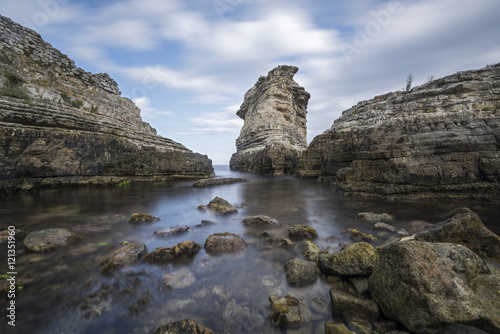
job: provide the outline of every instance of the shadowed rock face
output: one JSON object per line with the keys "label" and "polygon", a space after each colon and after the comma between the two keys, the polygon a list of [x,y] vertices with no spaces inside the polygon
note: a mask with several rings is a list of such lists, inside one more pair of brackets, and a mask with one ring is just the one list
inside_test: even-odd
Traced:
{"label": "shadowed rock face", "polygon": [[500,195],[499,183],[500,177],[500,64],[481,69],[457,73],[414,88],[409,92],[394,92],[361,102],[344,112],[334,123],[332,127],[314,139],[302,157],[297,175],[303,177],[320,177],[333,180],[340,190],[348,194],[369,195],[379,195],[391,197],[442,197],[499,199]]}
{"label": "shadowed rock face", "polygon": [[93,74],[76,67],[73,61],[42,39],[40,35],[0,15],[0,193],[32,188],[84,184],[120,183],[120,178],[199,178],[213,175],[212,164],[208,157],[192,152],[177,142],[158,136],[155,129],[141,119],[139,108],[130,99],[122,97],[116,82],[106,74]]}
{"label": "shadowed rock face", "polygon": [[299,68],[293,66],[281,65],[270,71],[265,79],[258,81],[255,86],[248,90],[237,114],[244,122],[240,135],[236,141],[237,151],[232,157],[230,163],[230,169],[250,171],[262,174],[281,175],[294,173],[299,159],[302,153],[307,147],[307,139],[306,118],[307,106],[310,95],[292,79]]}

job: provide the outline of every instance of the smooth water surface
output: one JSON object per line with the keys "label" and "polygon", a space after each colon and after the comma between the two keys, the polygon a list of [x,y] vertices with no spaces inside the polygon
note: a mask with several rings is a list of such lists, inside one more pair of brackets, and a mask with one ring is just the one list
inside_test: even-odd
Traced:
{"label": "smooth water surface", "polygon": [[[1,222],[0,231],[12,226],[25,231],[32,231],[53,227],[75,228],[85,226],[98,226],[94,233],[86,233],[84,238],[49,253],[40,254],[26,251],[20,239],[17,244],[16,265],[17,279],[26,279],[26,283],[16,297],[16,328],[7,325],[6,308],[9,301],[5,296],[0,297],[0,333],[102,333],[151,333],[160,326],[177,320],[192,319],[219,333],[286,333],[283,329],[274,326],[269,318],[269,296],[290,294],[307,302],[313,314],[311,322],[293,333],[324,333],[323,322],[332,320],[332,315],[317,308],[311,302],[315,296],[329,303],[329,288],[339,288],[339,282],[329,282],[322,276],[315,284],[298,288],[287,284],[283,265],[289,260],[299,256],[294,250],[280,247],[280,239],[287,236],[287,227],[296,224],[308,224],[318,231],[319,237],[315,242],[323,250],[336,251],[341,243],[351,242],[343,230],[352,227],[377,237],[373,245],[381,244],[392,235],[374,228],[373,224],[356,219],[356,213],[368,211],[379,213],[386,212],[395,216],[394,226],[405,229],[411,220],[421,220],[433,223],[441,222],[448,212],[460,206],[468,206],[479,214],[485,224],[496,233],[500,234],[500,225],[496,221],[500,211],[499,205],[484,203],[423,202],[401,202],[344,197],[335,193],[329,185],[293,177],[272,177],[231,171],[225,166],[216,166],[217,177],[249,177],[252,182],[203,188],[192,188],[193,181],[180,181],[149,183],[133,183],[119,187],[46,190],[2,198],[0,209]],[[208,236],[219,231],[240,234],[248,244],[247,251],[237,255],[210,256],[203,248],[189,263],[161,265],[139,263],[125,267],[111,275],[101,274],[99,264],[113,247],[127,241],[144,242],[150,252],[158,247],[170,247],[188,239],[203,245]],[[263,236],[260,231],[250,230],[241,224],[243,217],[263,214],[279,220],[283,225]],[[199,204],[206,204],[216,196],[223,197],[239,209],[237,214],[222,216],[197,210]],[[107,226],[105,217],[120,214],[128,217],[135,212],[145,212],[161,218],[158,222],[136,226],[125,221]],[[151,236],[155,230],[178,225],[188,225],[192,231],[164,239]],[[169,275],[182,275],[186,279],[176,288],[166,288],[162,278]],[[0,275],[7,272],[6,243],[1,246]],[[215,221],[216,225],[196,227],[203,219]]]}

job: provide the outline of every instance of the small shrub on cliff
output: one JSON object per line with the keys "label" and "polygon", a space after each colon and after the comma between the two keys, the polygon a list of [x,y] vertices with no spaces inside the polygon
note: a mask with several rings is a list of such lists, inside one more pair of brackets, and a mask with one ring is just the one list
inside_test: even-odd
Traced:
{"label": "small shrub on cliff", "polygon": [[261,86],[264,82],[266,78],[266,77],[261,75],[258,79],[256,83],[255,82],[255,87],[257,88]]}
{"label": "small shrub on cliff", "polygon": [[403,91],[408,92],[411,90],[412,84],[414,78],[413,74],[408,74],[406,81],[406,85],[404,89],[403,87]]}
{"label": "small shrub on cliff", "polygon": [[72,102],[70,103],[72,107],[77,108],[79,108],[83,106],[83,102],[79,100],[72,100],[74,101],[70,101]]}
{"label": "small shrub on cliff", "polygon": [[25,80],[12,73],[5,74],[6,80],[5,85],[1,91],[0,90],[0,95],[4,96],[8,96],[16,98],[25,100],[26,101],[30,101],[30,96],[24,91],[23,91],[21,87],[24,82],[25,84]]}

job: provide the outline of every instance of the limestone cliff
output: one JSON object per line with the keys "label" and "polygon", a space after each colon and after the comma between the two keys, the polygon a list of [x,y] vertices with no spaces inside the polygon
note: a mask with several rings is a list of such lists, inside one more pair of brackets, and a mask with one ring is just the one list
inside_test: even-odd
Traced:
{"label": "limestone cliff", "polygon": [[397,198],[438,197],[500,199],[500,64],[481,69],[461,72],[415,87],[408,92],[400,91],[378,96],[371,100],[361,102],[344,112],[331,128],[315,138],[303,155],[298,176],[328,178],[334,181],[340,190],[348,194],[379,195]]}
{"label": "limestone cliff", "polygon": [[122,97],[115,81],[106,74],[93,74],[76,67],[73,61],[42,39],[40,35],[0,15],[0,193],[37,187],[78,184],[119,182],[121,178],[141,177],[139,178],[205,177],[213,174],[212,162],[205,156],[194,153],[180,144],[157,135],[155,130],[141,119],[139,108],[129,99]]}
{"label": "limestone cliff", "polygon": [[292,79],[299,68],[292,66],[283,65],[275,68],[268,73],[267,77],[261,77],[255,85],[247,91],[242,104],[237,112],[238,116],[244,120],[244,124],[236,141],[237,151],[232,157],[230,163],[230,169],[250,171],[263,174],[281,175],[294,173],[299,159],[302,153],[307,147],[306,133],[307,135],[306,122],[307,105],[310,95]]}

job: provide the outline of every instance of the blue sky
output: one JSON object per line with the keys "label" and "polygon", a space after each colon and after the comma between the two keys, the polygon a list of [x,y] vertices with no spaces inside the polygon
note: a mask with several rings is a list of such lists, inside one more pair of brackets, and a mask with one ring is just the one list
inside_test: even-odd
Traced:
{"label": "blue sky", "polygon": [[431,76],[437,78],[464,70],[479,68],[500,62],[500,0],[415,0],[401,1],[247,0],[18,0],[0,2],[0,13],[40,33],[44,39],[74,60],[77,66],[94,73],[106,72],[118,82],[122,95],[133,99],[141,109],[143,120],[150,123],[161,135],[179,142],[195,152],[206,154],[217,164],[226,164],[235,150],[235,141],[244,122],[235,115],[245,93],[259,77],[281,63],[300,67],[294,79],[311,94],[308,111],[308,140],[328,129],[344,110],[359,102],[404,87],[408,73],[415,75],[414,85],[422,84]]}

